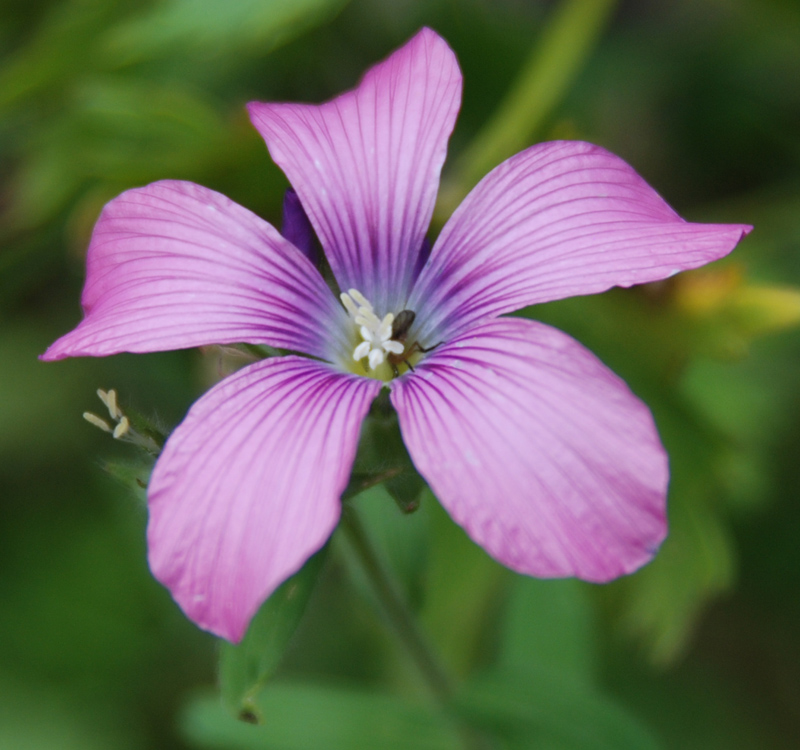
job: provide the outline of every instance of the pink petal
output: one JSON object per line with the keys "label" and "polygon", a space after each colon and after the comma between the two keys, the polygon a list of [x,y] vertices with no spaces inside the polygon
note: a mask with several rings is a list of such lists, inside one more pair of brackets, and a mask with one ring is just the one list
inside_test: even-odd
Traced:
{"label": "pink petal", "polygon": [[393,381],[392,401],[398,412],[402,434],[414,464],[456,522],[493,557],[516,571],[541,577],[575,576],[600,583],[637,569],[651,559],[666,534],[665,500],[668,477],[667,458],[647,407],[591,353],[567,335],[530,320],[501,318],[480,325],[438,348],[417,366],[416,373]]}
{"label": "pink petal", "polygon": [[441,233],[408,305],[417,312],[422,342],[431,345],[471,326],[476,321],[534,304],[662,279],[683,270],[698,267],[727,254],[752,227],[741,225],[692,224],[682,220],[629,165],[604,149],[587,143],[562,141],[536,145],[507,160],[484,178],[459,207]]}
{"label": "pink petal", "polygon": [[85,318],[76,329],[53,344],[41,359],[54,360],[69,356],[102,356],[122,352],[143,352],[176,349],[215,343],[263,343],[324,357],[331,357],[336,332],[344,327],[344,314],[314,265],[265,221],[218,193],[189,182],[163,181],[124,193],[106,205],[93,231],[87,258],[87,278],[82,297]]}
{"label": "pink petal", "polygon": [[304,562],[326,542],[340,516],[340,496],[348,482],[363,418],[382,384],[378,381],[337,373],[326,364],[292,356],[266,360],[242,369],[217,385],[194,404],[183,422],[170,437],[154,471],[149,489],[149,562],[154,575],[167,586],[188,617],[203,628],[234,642],[240,640],[258,607],[282,581],[301,568]]}
{"label": "pink petal", "polygon": [[400,310],[408,295],[416,260],[433,211],[447,144],[460,104],[462,78],[454,55],[444,40],[429,29],[422,29],[412,40],[366,74],[358,88],[322,105],[252,103],[248,106],[252,122],[264,138],[274,161],[280,166],[299,195],[342,289],[357,288],[372,302],[380,313]]}

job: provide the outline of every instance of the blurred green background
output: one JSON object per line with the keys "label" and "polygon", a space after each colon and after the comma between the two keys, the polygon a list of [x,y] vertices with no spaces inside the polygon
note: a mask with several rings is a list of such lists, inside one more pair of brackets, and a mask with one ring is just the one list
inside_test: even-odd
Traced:
{"label": "blurred green background", "polygon": [[[140,0],[3,0],[0,20],[0,748],[11,750],[242,748],[609,748],[800,748],[800,335],[800,4],[791,0],[394,0]],[[653,565],[607,587],[519,578],[492,562],[449,522],[430,496],[407,518],[379,487],[355,499],[390,569],[461,688],[448,710],[437,709],[401,646],[391,636],[343,540],[335,536],[299,627],[263,689],[248,695],[263,723],[258,727],[230,718],[218,696],[218,643],[188,622],[146,570],[143,493],[107,472],[111,461],[133,461],[136,454],[81,420],[83,410],[101,411],[95,388],[117,388],[121,401],[171,428],[215,378],[220,353],[195,351],[42,364],[36,356],[79,321],[84,250],[100,207],[120,191],[162,178],[190,179],[221,191],[277,225],[286,182],[247,119],[243,104],[252,99],[322,101],[354,85],[363,71],[424,25],[434,27],[454,47],[465,76],[464,104],[452,142],[434,234],[458,197],[491,166],[525,145],[551,138],[583,138],[625,157],[686,219],[755,224],[755,232],[723,263],[658,284],[524,311],[566,330],[599,354],[651,406],[671,456],[670,537]],[[226,705],[236,708],[237,692],[227,681]]]}

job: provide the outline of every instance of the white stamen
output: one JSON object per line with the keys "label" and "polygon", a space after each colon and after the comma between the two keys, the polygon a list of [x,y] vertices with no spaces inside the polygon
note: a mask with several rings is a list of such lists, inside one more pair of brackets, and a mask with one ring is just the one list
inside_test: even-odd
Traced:
{"label": "white stamen", "polygon": [[387,341],[391,339],[392,331],[392,325],[394,318],[393,314],[390,313],[385,316],[378,329],[378,335],[382,341]]}
{"label": "white stamen", "polygon": [[112,429],[109,424],[105,422],[102,418],[90,412],[83,412],[83,418],[91,424],[97,427],[106,432],[112,433]]}
{"label": "white stamen", "polygon": [[372,349],[369,353],[368,360],[370,368],[374,370],[381,364],[383,363],[385,358],[383,349]]}
{"label": "white stamen", "polygon": [[353,360],[358,361],[369,355],[371,349],[371,345],[369,341],[362,341],[356,348],[353,353]]}
{"label": "white stamen", "polygon": [[403,354],[404,346],[402,342],[392,340],[392,328],[395,317],[393,313],[387,313],[381,320],[375,312],[371,303],[357,289],[351,289],[346,293],[342,293],[339,298],[353,321],[358,328],[362,341],[357,344],[353,352],[353,359],[358,362],[367,357],[369,368],[374,370],[384,362],[388,354]]}
{"label": "white stamen", "polygon": [[391,340],[383,343],[382,345],[384,350],[391,353],[399,355],[403,353],[404,349],[404,345],[398,341]]}
{"label": "white stamen", "polygon": [[360,307],[365,308],[371,312],[373,311],[373,307],[369,301],[357,290],[352,287],[349,291],[350,296]]}
{"label": "white stamen", "polygon": [[146,432],[139,432],[136,427],[132,425],[128,417],[124,415],[117,402],[117,396],[114,390],[104,391],[98,388],[97,395],[108,409],[116,424],[112,426],[104,419],[90,412],[84,412],[83,416],[88,422],[102,430],[112,434],[113,438],[134,444],[153,454],[157,455],[161,448],[157,440]]}
{"label": "white stamen", "polygon": [[130,424],[128,419],[126,416],[122,416],[121,420],[116,426],[113,431],[113,436],[115,439],[119,439],[126,435],[130,428]]}
{"label": "white stamen", "polygon": [[126,437],[135,442],[137,435],[131,428],[129,419],[124,415],[117,402],[117,395],[114,389],[106,391],[98,389],[97,394],[100,399],[107,408],[111,417],[117,424],[112,427],[105,420],[90,412],[84,412],[83,417],[92,424],[106,432],[110,432],[115,439],[121,439]]}
{"label": "white stamen", "polygon": [[106,392],[98,388],[97,393],[98,396],[107,408],[112,419],[118,420],[122,417],[122,413],[118,406],[116,392],[113,388]]}
{"label": "white stamen", "polygon": [[356,317],[358,314],[358,307],[350,296],[345,293],[340,294],[340,298],[344,306],[348,312],[352,317]]}

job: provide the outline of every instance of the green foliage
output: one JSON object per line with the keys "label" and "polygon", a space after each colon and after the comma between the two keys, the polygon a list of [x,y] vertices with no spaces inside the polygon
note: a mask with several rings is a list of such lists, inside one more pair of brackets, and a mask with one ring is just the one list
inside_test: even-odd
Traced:
{"label": "green foliage", "polygon": [[126,458],[117,460],[107,460],[102,463],[103,470],[115,479],[123,486],[144,506],[146,502],[146,489],[153,466],[153,460],[148,458],[134,459]]}
{"label": "green foliage", "polygon": [[309,560],[300,571],[281,585],[261,607],[251,622],[247,632],[240,644],[232,644],[222,640],[220,647],[219,677],[222,700],[231,713],[238,718],[255,723],[262,723],[267,720],[260,712],[256,698],[274,672],[303,614],[326,555],[327,546]]}
{"label": "green foliage", "polygon": [[535,747],[539,750],[656,750],[658,745],[649,732],[640,722],[614,703],[586,686],[555,674],[528,672],[525,679],[487,677],[468,684],[456,701],[456,708],[465,719],[484,730],[501,736],[512,750]]}
{"label": "green foliage", "polygon": [[433,639],[443,659],[457,675],[467,675],[478,660],[487,626],[487,617],[502,594],[504,585],[509,577],[509,573],[469,539],[464,531],[454,524],[428,491],[428,502],[432,507],[430,546],[427,570],[425,576],[425,595],[420,617]]}
{"label": "green foliage", "polygon": [[241,0],[176,0],[147,7],[103,0],[73,0],[43,10],[43,19],[28,40],[8,55],[0,69],[0,160],[14,165],[14,189],[9,193],[0,238],[8,248],[20,243],[16,257],[5,256],[14,271],[49,251],[45,235],[49,223],[63,221],[63,212],[69,212],[68,224],[78,245],[83,246],[101,206],[124,189],[167,177],[206,181],[235,162],[250,160],[264,149],[251,131],[242,139],[238,122],[230,118],[230,110],[242,111],[241,97],[229,104],[224,102],[224,91],[243,62],[280,46],[341,8],[346,0],[300,0],[290,3]]}
{"label": "green foliage", "polygon": [[193,747],[212,750],[248,750],[252,749],[289,750],[405,750],[458,750],[462,747],[453,724],[429,708],[370,691],[342,687],[275,683],[259,693],[255,701],[262,723],[258,728],[233,719],[221,709],[216,697],[199,698],[189,705],[183,719],[183,731]]}
{"label": "green foliage", "polygon": [[98,718],[97,705],[91,707],[40,685],[34,686],[2,678],[0,682],[0,747],[16,750],[130,750],[141,746],[141,733],[136,729],[116,727],[112,723]]}
{"label": "green foliage", "polygon": [[77,194],[99,178],[109,184],[88,197],[94,210],[129,183],[145,182],[156,174],[192,175],[199,155],[211,150],[231,150],[231,137],[220,115],[205,98],[198,94],[150,81],[107,75],[86,80],[73,91],[68,111],[31,135],[25,145],[25,160],[18,177],[19,185],[15,205],[17,228],[28,228],[51,218]]}
{"label": "green foliage", "polygon": [[182,54],[207,55],[220,55],[235,49],[240,55],[257,49],[260,55],[339,9],[348,0],[295,0],[289,3],[278,0],[240,0],[234,3],[227,0],[173,0],[159,4],[110,31],[107,46],[127,63],[155,56],[173,56],[177,48]]}
{"label": "green foliage", "polygon": [[0,398],[0,456],[6,464],[34,465],[43,458],[57,463],[60,452],[70,454],[69,446],[86,450],[89,446],[89,431],[77,420],[73,420],[73,405],[77,403],[88,369],[83,362],[72,363],[60,373],[55,373],[42,367],[36,358],[47,344],[36,325],[20,321],[5,321],[0,329],[0,349],[3,353],[0,369],[0,393],[14,394],[14,398]]}
{"label": "green foliage", "polygon": [[597,673],[596,639],[595,630],[596,624],[587,586],[575,580],[540,580],[516,575],[509,594],[500,636],[499,651],[496,664],[499,671],[523,677],[529,674],[545,673],[559,674],[564,678],[587,684],[593,684]]}

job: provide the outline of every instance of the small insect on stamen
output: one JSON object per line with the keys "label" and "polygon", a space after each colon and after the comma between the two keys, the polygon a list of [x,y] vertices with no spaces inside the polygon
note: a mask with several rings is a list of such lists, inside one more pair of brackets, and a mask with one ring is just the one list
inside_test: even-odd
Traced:
{"label": "small insect on stamen", "polygon": [[[414,311],[406,309],[398,313],[393,322],[392,327],[392,335],[391,340],[403,343],[406,341],[409,331],[415,320],[416,314]],[[418,342],[414,342],[408,349],[398,354],[391,353],[387,358],[392,368],[395,377],[399,376],[398,364],[403,363],[413,372],[414,368],[409,360],[410,356],[416,352],[426,353],[435,349],[438,344],[436,346],[427,348],[421,346]]]}
{"label": "small insect on stamen", "polygon": [[407,309],[401,311],[394,319],[392,325],[392,340],[404,342],[411,327],[416,317],[416,312]]}

